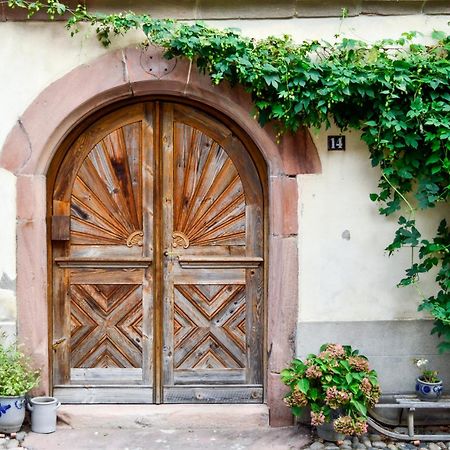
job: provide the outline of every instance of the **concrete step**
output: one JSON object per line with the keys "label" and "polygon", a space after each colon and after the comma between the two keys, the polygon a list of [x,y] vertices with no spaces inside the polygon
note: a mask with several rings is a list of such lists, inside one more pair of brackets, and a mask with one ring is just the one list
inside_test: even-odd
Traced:
{"label": "concrete step", "polygon": [[211,405],[201,404],[153,405],[109,404],[102,405],[62,405],[58,410],[58,425],[78,429],[105,428],[132,429],[159,428],[176,430],[191,429],[201,430],[206,429],[244,429],[267,428],[269,423],[269,415],[267,405],[260,404],[256,405],[245,404]]}

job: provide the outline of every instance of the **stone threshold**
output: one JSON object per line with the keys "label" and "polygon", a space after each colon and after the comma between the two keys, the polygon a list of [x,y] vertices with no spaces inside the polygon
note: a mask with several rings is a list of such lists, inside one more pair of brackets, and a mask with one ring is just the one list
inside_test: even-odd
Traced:
{"label": "stone threshold", "polygon": [[76,405],[62,405],[58,410],[58,426],[76,429],[96,429],[116,427],[120,429],[141,429],[150,428],[183,429],[242,429],[267,428],[269,424],[269,413],[267,405],[263,404],[254,405],[248,404],[221,404],[217,405],[203,404],[140,405],[124,404],[100,404],[93,405],[80,404]]}

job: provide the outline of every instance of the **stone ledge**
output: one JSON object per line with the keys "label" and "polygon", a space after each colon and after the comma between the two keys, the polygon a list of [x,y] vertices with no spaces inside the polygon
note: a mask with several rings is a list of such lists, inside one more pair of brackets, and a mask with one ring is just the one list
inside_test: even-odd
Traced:
{"label": "stone ledge", "polygon": [[[149,5],[147,0],[129,0],[119,4],[113,0],[86,0],[87,5],[94,11],[107,12],[116,12],[124,10],[146,13],[158,18],[167,17],[189,20],[194,19],[222,20],[239,19],[272,19],[301,18],[342,17],[342,9],[346,8],[348,16],[369,15],[408,15],[419,14],[442,15],[450,14],[450,3],[446,0],[326,0],[319,2],[315,0],[280,0],[275,2],[270,0],[249,0],[245,2],[238,0],[230,0],[225,3],[218,0],[155,0]],[[22,21],[27,20],[26,12],[21,8],[10,9],[3,2],[0,6],[0,21]],[[43,12],[39,12],[30,20],[37,21],[48,21],[47,16]],[[75,0],[68,0],[67,3],[72,7],[79,2]],[[65,20],[65,17],[57,17],[56,20]]]}

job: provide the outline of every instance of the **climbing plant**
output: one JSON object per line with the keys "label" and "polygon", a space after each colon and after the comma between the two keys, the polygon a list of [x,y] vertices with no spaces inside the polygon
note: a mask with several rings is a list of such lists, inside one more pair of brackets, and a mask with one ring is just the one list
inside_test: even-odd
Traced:
{"label": "climbing plant", "polygon": [[235,29],[218,30],[200,22],[189,24],[126,12],[108,15],[90,12],[82,4],[73,9],[56,0],[37,1],[9,0],[7,5],[27,9],[29,17],[43,9],[52,20],[56,15],[67,15],[67,27],[72,34],[79,32],[82,24],[89,24],[95,28],[98,39],[105,47],[109,46],[113,37],[135,29],[143,31],[144,45],[154,44],[163,47],[167,58],[185,57],[193,61],[217,84],[225,80],[233,84],[241,84],[252,97],[256,116],[262,126],[270,121],[275,123],[280,133],[294,132],[301,126],[316,127],[333,122],[343,130],[350,128],[360,130],[362,139],[368,146],[372,165],[381,168],[378,193],[370,193],[370,198],[380,204],[379,212],[386,216],[400,214],[394,240],[386,249],[390,253],[407,246],[415,250],[415,255],[400,285],[417,285],[421,275],[434,270],[437,289],[433,296],[422,294],[419,309],[429,311],[434,318],[433,332],[441,336],[440,351],[450,351],[450,229],[444,217],[440,223],[435,236],[429,240],[422,237],[416,223],[415,214],[418,209],[430,209],[441,203],[448,205],[450,186],[450,36],[448,32],[436,31],[432,33],[433,45],[420,44],[414,32],[404,34],[398,39],[387,39],[371,44],[358,40],[342,38],[336,43],[313,40],[296,44],[288,35],[257,40],[243,36]]}

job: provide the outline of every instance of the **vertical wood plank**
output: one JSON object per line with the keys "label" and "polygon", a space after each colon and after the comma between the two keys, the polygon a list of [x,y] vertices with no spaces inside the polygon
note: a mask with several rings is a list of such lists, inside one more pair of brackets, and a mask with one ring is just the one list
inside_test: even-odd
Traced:
{"label": "vertical wood plank", "polygon": [[[144,106],[144,116],[142,124],[142,129],[141,142],[139,143],[140,153],[139,157],[142,162],[142,168],[138,169],[142,171],[142,191],[135,194],[142,204],[143,244],[143,249],[144,255],[154,261],[154,208],[155,158],[154,123],[155,117],[154,104],[147,102]],[[145,384],[153,385],[154,381],[154,280],[154,264],[146,270],[143,285],[143,380]]]}
{"label": "vertical wood plank", "polygon": [[[55,384],[64,384],[69,382],[70,376],[70,301],[68,293],[69,289],[69,274],[67,269],[62,269],[54,265],[53,270],[53,312],[53,337],[51,343],[51,349],[53,353],[53,380]],[[58,249],[54,243],[53,249],[55,253],[64,253],[64,249],[60,245]]]}
{"label": "vertical wood plank", "polygon": [[174,329],[173,325],[174,283],[173,276],[174,266],[172,242],[172,237],[174,222],[173,195],[174,197],[174,168],[173,109],[172,105],[167,103],[163,107],[162,134],[161,138],[162,174],[162,220],[163,224],[162,231],[163,234],[162,239],[164,252],[163,259],[163,289],[162,293],[163,303],[163,315],[162,319],[164,324],[163,335],[163,382],[164,386],[173,385],[173,360],[174,348],[173,339]]}
{"label": "vertical wood plank", "polygon": [[154,109],[154,137],[153,141],[154,145],[155,170],[154,193],[154,219],[153,223],[154,239],[154,258],[155,262],[154,267],[154,344],[154,400],[156,404],[160,404],[163,398],[162,389],[162,373],[163,369],[162,362],[162,336],[163,330],[162,326],[163,322],[163,275],[162,258],[163,248],[162,211],[162,206],[163,190],[161,185],[162,173],[161,136],[161,106],[159,102],[155,102]]}

